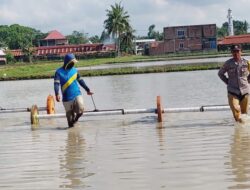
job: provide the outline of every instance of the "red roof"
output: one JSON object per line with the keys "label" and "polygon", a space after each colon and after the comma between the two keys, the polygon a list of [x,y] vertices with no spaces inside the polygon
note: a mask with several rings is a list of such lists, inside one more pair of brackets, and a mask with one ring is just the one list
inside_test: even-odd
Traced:
{"label": "red roof", "polygon": [[44,40],[49,40],[62,39],[66,39],[66,37],[56,30],[53,30],[53,32],[52,30]]}
{"label": "red roof", "polygon": [[72,44],[68,45],[52,46],[44,46],[36,47],[37,50],[44,49],[51,49],[66,48],[72,48],[87,47],[96,47],[101,46],[102,48],[103,44],[99,43],[95,43],[93,44]]}
{"label": "red roof", "polygon": [[250,44],[250,34],[244,34],[242,35],[232,36],[228,36],[223,39],[217,43],[220,45],[224,45],[237,44]]}
{"label": "red roof", "polygon": [[[115,50],[110,47],[109,49],[105,48],[104,48],[103,44],[99,43],[95,43],[97,44],[85,44],[73,45],[55,46],[46,46],[34,47],[35,53],[33,53],[37,56],[39,56],[56,55],[63,56],[68,53],[73,53],[77,55],[84,54],[88,54],[96,52],[100,52],[104,51]],[[24,55],[21,49],[17,49],[15,50],[10,50],[10,51],[14,57],[20,57]]]}

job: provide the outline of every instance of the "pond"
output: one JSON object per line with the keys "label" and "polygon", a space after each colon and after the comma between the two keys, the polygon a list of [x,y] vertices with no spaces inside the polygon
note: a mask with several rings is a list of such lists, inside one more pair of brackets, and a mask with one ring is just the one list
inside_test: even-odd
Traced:
{"label": "pond", "polygon": [[[65,118],[40,120],[40,126],[35,130],[31,130],[29,113],[22,113],[0,114],[0,189],[10,190],[17,189],[102,189],[117,189],[121,190],[134,189],[138,190],[153,189],[198,189],[208,190],[215,189],[250,189],[250,132],[247,128],[236,128],[230,111],[222,111],[220,112],[204,112],[174,113],[164,114],[164,122],[159,125],[155,114],[142,114],[110,116],[82,117],[74,128],[67,129],[67,123]],[[202,71],[148,74],[96,77],[86,77],[85,81],[94,93],[93,98],[97,109],[121,109],[156,108],[156,96],[161,95],[163,107],[168,108],[227,104],[226,86],[219,80],[216,69],[209,71]],[[34,104],[45,106],[47,96],[53,93],[53,79],[43,80],[16,81],[0,82],[0,106],[4,108],[29,107]],[[86,110],[93,110],[94,106],[91,98],[83,90]],[[63,103],[56,103],[56,113],[64,113]]]}

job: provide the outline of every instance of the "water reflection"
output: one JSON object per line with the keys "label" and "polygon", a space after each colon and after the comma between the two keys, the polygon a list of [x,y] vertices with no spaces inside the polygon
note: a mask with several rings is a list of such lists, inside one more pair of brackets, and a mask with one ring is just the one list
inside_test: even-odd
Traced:
{"label": "water reflection", "polygon": [[165,129],[162,122],[161,123],[157,123],[156,128],[158,135],[159,141],[159,145],[162,149],[164,147],[165,139]]}
{"label": "water reflection", "polygon": [[[0,139],[1,143],[0,150],[0,189],[34,189],[34,185],[40,189],[117,189],[121,190],[134,189],[187,189],[198,190],[225,189],[229,188],[233,189],[242,188],[250,189],[249,185],[249,137],[235,132],[232,140],[232,117],[230,112],[183,113],[179,114],[173,113],[164,114],[164,121],[163,126],[157,123],[157,118],[155,114],[115,116],[85,117],[75,128],[64,130],[67,126],[66,119],[40,120],[41,127],[34,131],[30,130],[29,114],[0,115]],[[222,104],[226,103],[225,85],[218,80],[217,71],[213,71],[204,71],[135,75],[96,77],[86,78],[88,84],[95,89],[95,101],[98,109],[127,108],[155,108],[155,97],[161,94],[164,108]],[[44,107],[46,97],[53,91],[53,80],[41,80],[6,82],[0,82],[1,95],[0,99],[2,107],[25,107],[34,104]],[[85,97],[87,109],[93,109],[93,104],[90,97]],[[62,104],[57,104],[57,113],[65,112]],[[35,92],[29,90],[35,86],[39,86]],[[227,152],[232,141],[231,153]],[[227,169],[225,174],[225,161]]]}
{"label": "water reflection", "polygon": [[85,184],[83,180],[83,179],[90,174],[86,173],[84,164],[85,162],[85,144],[86,146],[85,140],[81,133],[79,127],[74,127],[76,128],[69,129],[68,132],[68,136],[66,140],[66,146],[60,151],[64,154],[61,159],[59,157],[60,162],[61,178],[63,178],[64,183],[60,185],[60,188],[81,188],[85,187]]}
{"label": "water reflection", "polygon": [[232,180],[234,183],[234,185],[230,186],[229,189],[250,189],[250,127],[245,126],[247,127],[237,127],[235,128],[235,132],[233,136],[233,143],[232,143],[230,152],[231,154],[231,162],[230,164],[232,168],[232,172],[233,176]]}

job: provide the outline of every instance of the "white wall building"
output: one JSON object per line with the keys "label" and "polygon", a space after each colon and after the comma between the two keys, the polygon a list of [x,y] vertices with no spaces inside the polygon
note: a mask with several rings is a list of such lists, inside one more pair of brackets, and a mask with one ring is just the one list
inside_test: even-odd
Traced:
{"label": "white wall building", "polygon": [[6,62],[6,56],[5,58],[6,55],[3,50],[0,49],[0,66],[2,64],[6,64],[7,60]]}
{"label": "white wall building", "polygon": [[140,55],[144,54],[145,49],[145,45],[149,45],[151,43],[157,41],[154,39],[139,39],[134,41],[135,45],[135,53],[136,55]]}

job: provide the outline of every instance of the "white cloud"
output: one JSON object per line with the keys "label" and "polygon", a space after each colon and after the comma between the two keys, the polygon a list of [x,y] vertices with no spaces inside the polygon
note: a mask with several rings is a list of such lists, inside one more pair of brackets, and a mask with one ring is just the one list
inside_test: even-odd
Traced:
{"label": "white cloud", "polygon": [[[100,35],[103,30],[103,23],[106,18],[106,10],[111,8],[110,6],[121,1],[111,0],[52,0],[42,0],[38,1],[32,0],[0,0],[0,25],[10,25],[15,23],[31,27],[46,32],[56,29],[60,31],[65,35],[69,34],[74,30],[89,33],[90,36],[95,35]],[[149,26],[155,24],[157,30],[162,31],[164,26],[216,23],[219,27],[223,23],[227,21],[227,12],[228,8],[231,8],[233,12],[233,16],[235,20],[245,20],[250,22],[250,16],[248,13],[248,9],[250,2],[250,0],[201,0],[123,0],[121,3],[130,16],[131,23],[139,35],[146,35]]]}

